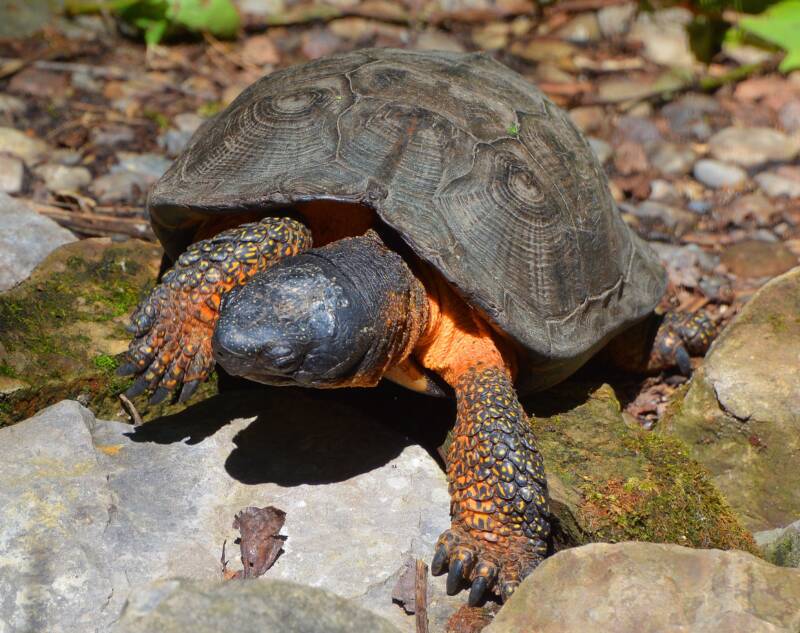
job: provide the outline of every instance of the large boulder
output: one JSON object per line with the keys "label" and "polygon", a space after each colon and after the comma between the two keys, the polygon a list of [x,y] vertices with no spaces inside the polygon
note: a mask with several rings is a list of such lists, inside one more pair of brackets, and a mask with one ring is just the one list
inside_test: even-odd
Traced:
{"label": "large boulder", "polygon": [[532,631],[539,633],[583,633],[590,630],[624,633],[794,633],[800,629],[800,570],[777,567],[746,553],[691,549],[673,545],[628,542],[619,544],[594,544],[562,552],[547,560],[523,582],[485,633],[516,633]]}
{"label": "large boulder", "polygon": [[[321,391],[265,388],[213,397],[181,413],[136,427],[121,422],[97,420],[88,410],[72,400],[59,403],[28,420],[0,430],[0,482],[0,622],[9,623],[3,633],[106,631],[119,616],[132,587],[176,575],[206,581],[222,579],[220,557],[224,541],[233,570],[239,565],[233,518],[244,507],[273,505],[286,512],[284,552],[264,578],[286,580],[323,588],[393,621],[401,631],[414,631],[414,618],[392,603],[392,592],[408,558],[430,558],[437,536],[449,526],[447,484],[441,468],[426,451],[380,423],[380,415],[367,399],[355,396],[346,404],[340,395]],[[444,577],[430,582],[429,614],[436,631],[464,599],[445,596]]]}
{"label": "large boulder", "polygon": [[250,582],[193,581],[182,579],[167,579],[134,591],[120,620],[113,628],[113,633],[217,633],[228,630],[240,633],[400,633],[400,630],[384,619],[358,607],[352,603],[320,589],[282,581],[270,580]]}
{"label": "large boulder", "polygon": [[703,468],[689,456],[686,448],[680,441],[643,430],[634,422],[628,424],[613,390],[607,384],[595,389],[588,398],[578,382],[557,386],[531,405],[534,411],[540,406],[555,406],[562,411],[545,417],[532,417],[532,425],[545,462],[551,497],[551,508],[556,517],[556,546],[560,548],[593,542],[634,540],[673,543],[698,547],[731,548],[756,551],[751,535],[742,526]]}
{"label": "large boulder", "polygon": [[800,517],[800,354],[800,268],[796,268],[772,281],[759,290],[713,345],[702,368],[695,376],[685,396],[676,398],[660,425],[663,432],[680,438],[688,445],[692,455],[710,471],[716,484],[747,527],[755,531],[785,526]]}

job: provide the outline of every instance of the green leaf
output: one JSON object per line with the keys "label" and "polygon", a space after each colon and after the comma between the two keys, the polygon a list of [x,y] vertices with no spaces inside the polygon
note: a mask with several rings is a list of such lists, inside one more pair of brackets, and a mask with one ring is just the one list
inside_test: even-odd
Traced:
{"label": "green leaf", "polygon": [[200,32],[207,32],[217,37],[224,38],[230,38],[235,37],[240,25],[240,20],[238,12],[230,0],[171,0],[169,9],[166,16],[179,25],[183,26],[191,31]]}
{"label": "green leaf", "polygon": [[800,67],[800,0],[783,0],[759,15],[742,19],[739,23],[739,28],[765,41],[776,45],[785,50],[786,54],[780,65],[780,71],[786,72]]}

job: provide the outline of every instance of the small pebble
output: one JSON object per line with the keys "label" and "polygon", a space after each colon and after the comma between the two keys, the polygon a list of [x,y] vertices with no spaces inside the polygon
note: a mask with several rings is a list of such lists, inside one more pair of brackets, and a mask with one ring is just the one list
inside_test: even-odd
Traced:
{"label": "small pebble", "polygon": [[[800,173],[795,175],[790,170],[787,174],[787,171],[793,168],[785,167],[780,170],[760,173],[755,176],[755,180],[761,189],[770,197],[789,197],[793,198],[800,197]],[[800,171],[796,167],[794,171]]]}
{"label": "small pebble", "polygon": [[58,164],[48,163],[38,167],[34,170],[37,175],[44,180],[46,187],[52,192],[66,191],[75,192],[89,185],[92,180],[91,172],[84,167],[71,167]]}
{"label": "small pebble", "polygon": [[0,152],[4,152],[15,155],[23,160],[29,166],[36,163],[41,157],[49,151],[49,148],[44,141],[31,137],[13,128],[7,127],[0,127]]}
{"label": "small pebble", "polygon": [[681,146],[671,143],[665,143],[658,146],[656,150],[651,154],[650,159],[651,164],[662,173],[670,175],[682,175],[690,172],[697,157],[693,150],[687,147]]}
{"label": "small pebble", "polygon": [[738,166],[711,159],[703,159],[694,164],[693,174],[696,179],[705,185],[714,189],[726,187],[732,187],[744,182],[747,178],[746,172]]}

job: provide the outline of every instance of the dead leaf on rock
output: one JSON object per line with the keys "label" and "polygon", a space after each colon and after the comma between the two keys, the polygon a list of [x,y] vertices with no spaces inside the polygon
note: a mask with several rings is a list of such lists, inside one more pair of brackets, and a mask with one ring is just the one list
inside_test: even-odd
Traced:
{"label": "dead leaf on rock", "polygon": [[233,522],[233,528],[240,531],[240,546],[243,569],[235,572],[227,570],[227,562],[224,557],[225,553],[224,544],[222,558],[223,575],[224,579],[245,578],[253,578],[263,575],[274,563],[281,551],[285,538],[278,534],[285,522],[286,512],[272,506],[262,508],[248,507],[237,514]]}

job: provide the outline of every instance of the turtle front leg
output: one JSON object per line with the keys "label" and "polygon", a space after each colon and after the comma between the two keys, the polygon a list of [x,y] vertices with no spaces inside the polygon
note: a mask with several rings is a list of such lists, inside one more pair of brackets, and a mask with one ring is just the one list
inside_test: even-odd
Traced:
{"label": "turtle front leg", "polygon": [[180,400],[185,401],[209,374],[213,366],[211,340],[223,295],[279,260],[310,248],[312,244],[310,231],[301,223],[290,218],[267,217],[256,223],[247,223],[191,245],[132,315],[130,329],[135,335],[128,352],[129,362],[118,370],[121,375],[137,375],[136,381],[126,393],[131,398],[149,389],[154,392],[150,402],[155,404],[182,385]]}
{"label": "turtle front leg", "polygon": [[442,574],[449,568],[446,591],[453,596],[465,582],[472,582],[468,600],[471,606],[478,604],[488,592],[498,593],[505,602],[517,586],[546,556],[549,531],[546,482],[542,458],[536,447],[527,417],[517,398],[509,372],[503,367],[477,365],[469,368],[454,381],[457,403],[457,418],[453,440],[448,452],[447,468],[451,500],[452,526],[438,540],[431,568],[434,575]]}

